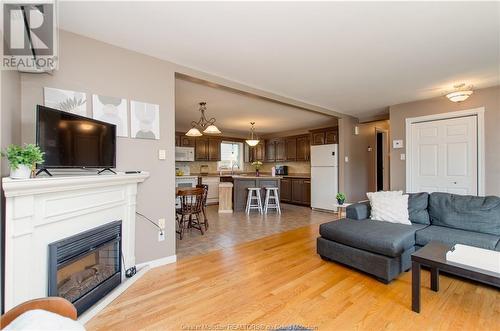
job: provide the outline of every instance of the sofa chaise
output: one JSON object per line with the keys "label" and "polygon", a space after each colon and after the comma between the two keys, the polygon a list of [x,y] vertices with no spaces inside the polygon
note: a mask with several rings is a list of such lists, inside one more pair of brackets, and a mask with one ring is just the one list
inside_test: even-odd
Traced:
{"label": "sofa chaise", "polygon": [[457,195],[446,193],[415,193],[409,195],[408,203],[409,217],[412,225],[400,224],[370,220],[370,202],[357,203],[347,207],[346,218],[341,220],[320,224],[320,235],[317,239],[317,252],[323,259],[335,261],[357,269],[372,275],[384,283],[388,283],[401,273],[411,268],[411,254],[431,241],[438,241],[451,244],[459,243],[493,250],[500,251],[500,198],[494,196],[482,197]]}

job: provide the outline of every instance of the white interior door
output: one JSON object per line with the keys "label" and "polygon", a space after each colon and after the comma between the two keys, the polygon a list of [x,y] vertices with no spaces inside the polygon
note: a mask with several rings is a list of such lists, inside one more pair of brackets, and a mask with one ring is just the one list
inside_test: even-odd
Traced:
{"label": "white interior door", "polygon": [[478,195],[478,141],[477,116],[467,116],[458,118],[439,120],[411,124],[411,135],[412,143],[409,151],[411,164],[410,179],[410,187],[412,192],[445,192],[468,195]]}

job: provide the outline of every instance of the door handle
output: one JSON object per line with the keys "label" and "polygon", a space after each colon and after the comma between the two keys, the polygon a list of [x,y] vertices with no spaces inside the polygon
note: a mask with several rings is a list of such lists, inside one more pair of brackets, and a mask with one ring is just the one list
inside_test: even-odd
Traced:
{"label": "door handle", "polygon": [[456,185],[458,183],[455,181],[452,183]]}

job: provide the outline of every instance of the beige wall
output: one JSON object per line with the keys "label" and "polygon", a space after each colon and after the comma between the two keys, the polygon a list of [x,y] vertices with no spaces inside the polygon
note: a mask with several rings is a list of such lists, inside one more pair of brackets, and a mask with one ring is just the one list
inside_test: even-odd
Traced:
{"label": "beige wall", "polygon": [[[87,92],[87,112],[91,115],[91,98],[93,93],[160,104],[161,140],[147,140],[124,138],[117,138],[117,170],[142,170],[150,172],[150,178],[139,185],[137,210],[154,220],[166,217],[166,241],[157,242],[157,230],[153,225],[137,216],[136,223],[136,259],[137,263],[158,259],[175,254],[174,191],[175,184],[174,153],[174,84],[175,68],[173,64],[64,31],[60,32],[60,61],[59,68],[53,75],[43,74],[21,74],[22,96],[22,142],[34,142],[34,117],[36,104],[43,104],[43,86]],[[166,149],[167,160],[161,161],[157,159],[158,149]]]}
{"label": "beige wall", "polygon": [[[375,139],[375,132],[376,128],[385,130],[389,130],[389,121],[379,121],[367,123],[359,123],[357,119],[351,117],[339,118],[339,191],[345,193],[348,201],[351,202],[366,200],[366,192],[375,191],[375,157],[374,153]],[[354,131],[355,126],[359,126],[359,134],[355,136]],[[372,146],[372,152],[368,151],[368,146]],[[346,164],[345,160],[346,155],[349,159]]]}
{"label": "beige wall", "polygon": [[[21,81],[19,72],[15,71],[1,71],[1,100],[0,123],[0,144],[2,151],[11,144],[20,144],[21,140]],[[2,157],[0,168],[1,176],[7,176],[10,170],[7,159]]]}
{"label": "beige wall", "polygon": [[[406,147],[405,134],[405,119],[408,118],[471,109],[481,107],[485,107],[485,146],[486,194],[491,195],[500,195],[500,86],[477,90],[470,98],[461,103],[453,103],[444,97],[440,97],[414,102],[390,106],[391,139],[403,139]],[[404,190],[406,185],[406,168],[405,161],[400,160],[400,154],[406,153],[405,148],[393,150],[391,142],[391,188]]]}

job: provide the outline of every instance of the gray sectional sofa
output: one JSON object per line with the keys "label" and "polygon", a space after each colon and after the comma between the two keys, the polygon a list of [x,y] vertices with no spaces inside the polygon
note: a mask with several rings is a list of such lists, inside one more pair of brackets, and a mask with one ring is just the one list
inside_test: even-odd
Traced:
{"label": "gray sectional sofa", "polygon": [[459,243],[493,250],[500,251],[500,198],[492,196],[487,197],[465,196],[442,193],[417,193],[409,195],[408,207],[411,225],[401,224],[370,220],[370,202],[357,203],[347,207],[346,218],[341,220],[325,223],[320,226],[320,236],[317,240],[317,253],[324,259],[338,262],[371,274],[384,283],[388,283],[401,273],[411,268],[411,254],[431,241],[439,241],[452,244]]}

